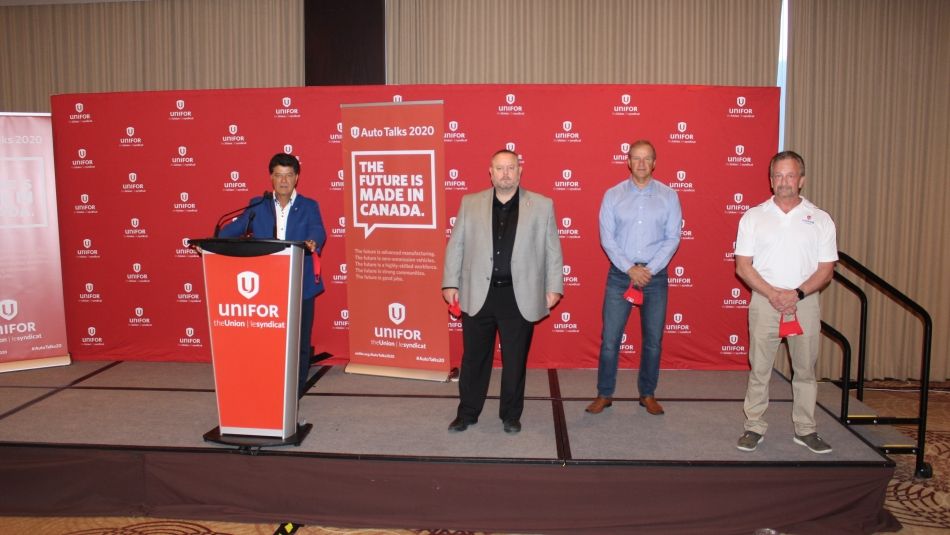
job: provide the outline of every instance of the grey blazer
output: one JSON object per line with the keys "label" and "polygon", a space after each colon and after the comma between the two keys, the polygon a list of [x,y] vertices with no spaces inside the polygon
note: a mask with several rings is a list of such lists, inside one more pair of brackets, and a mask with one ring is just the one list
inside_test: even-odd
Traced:
{"label": "grey blazer", "polygon": [[[562,254],[553,206],[553,202],[550,198],[519,188],[519,211],[511,264],[513,287],[520,314],[528,321],[538,321],[549,314],[546,302],[546,292],[563,294]],[[493,267],[492,240],[492,203],[494,189],[489,189],[464,196],[456,220],[446,251],[442,288],[459,288],[460,307],[466,314],[475,315],[483,306],[487,297]]]}

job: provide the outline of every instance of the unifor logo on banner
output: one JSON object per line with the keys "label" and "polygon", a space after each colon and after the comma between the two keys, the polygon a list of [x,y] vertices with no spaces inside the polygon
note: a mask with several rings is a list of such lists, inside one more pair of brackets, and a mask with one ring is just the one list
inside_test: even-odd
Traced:
{"label": "unifor logo on banner", "polygon": [[355,139],[359,138],[360,132],[360,128],[357,126],[352,126],[350,129],[350,133],[351,137]]}
{"label": "unifor logo on banner", "polygon": [[572,131],[572,121],[568,120],[562,122],[562,125],[563,131],[568,132]]}
{"label": "unifor logo on banner", "polygon": [[257,273],[250,271],[245,271],[237,274],[237,287],[240,294],[247,299],[251,299],[257,295],[260,289],[260,278]]}
{"label": "unifor logo on banner", "polygon": [[681,182],[686,180],[687,175],[686,171],[682,170],[680,170],[676,172],[676,176],[677,180]]}
{"label": "unifor logo on banner", "polygon": [[629,105],[631,101],[631,96],[628,94],[625,94],[621,95],[621,101],[623,105]]}
{"label": "unifor logo on banner", "polygon": [[184,291],[187,293],[191,293],[193,288],[193,284],[189,282],[187,282],[183,284]]}
{"label": "unifor logo on banner", "polygon": [[87,330],[88,335],[91,336],[95,336],[96,332],[97,332],[96,327],[88,327]]}
{"label": "unifor logo on banner", "polygon": [[729,337],[729,341],[730,345],[735,345],[737,344],[739,340],[739,336],[735,334],[730,334]]}
{"label": "unifor logo on banner", "polygon": [[88,204],[90,198],[88,194],[84,193],[80,195],[80,199],[83,205],[84,204]]}
{"label": "unifor logo on banner", "polygon": [[125,131],[128,137],[133,137],[135,133],[135,128],[132,126],[128,126]]}
{"label": "unifor logo on banner", "polygon": [[128,175],[128,181],[131,183],[135,183],[137,180],[137,173],[131,171]]}
{"label": "unifor logo on banner", "polygon": [[141,263],[135,262],[137,263],[133,263],[132,268],[134,273],[138,273],[141,272],[142,267]]}
{"label": "unifor logo on banner", "polygon": [[739,288],[732,288],[731,292],[731,296],[734,298],[738,298],[740,296],[741,292]]}
{"label": "unifor logo on banner", "polygon": [[733,199],[737,204],[742,202],[744,197],[742,193],[734,193]]}
{"label": "unifor logo on banner", "polygon": [[449,130],[453,132],[457,131],[459,124],[457,121],[453,120],[448,122],[448,127],[449,125]]}
{"label": "unifor logo on banner", "polygon": [[192,338],[195,332],[194,328],[190,327],[186,327],[185,330],[186,337]]}
{"label": "unifor logo on banner", "polygon": [[180,156],[184,157],[187,153],[187,147],[185,146],[179,146],[177,150],[179,155]]}
{"label": "unifor logo on banner", "polygon": [[681,266],[677,266],[674,268],[674,272],[677,277],[682,277],[685,272],[685,268]]}
{"label": "unifor logo on banner", "polygon": [[94,288],[94,284],[92,283],[85,283],[84,287],[86,292],[89,293],[93,292]]}
{"label": "unifor logo on banner", "polygon": [[[189,196],[188,192],[181,192],[180,194],[180,198],[182,202],[187,202],[189,198]],[[186,243],[183,245],[187,245]]]}
{"label": "unifor logo on banner", "polygon": [[513,94],[506,94],[505,99],[506,103],[510,105],[514,104],[516,100],[516,96]]}
{"label": "unifor logo on banner", "polygon": [[628,154],[630,150],[631,144],[625,142],[620,145],[621,151],[622,153],[627,154]]}
{"label": "unifor logo on banner", "polygon": [[132,227],[134,228],[138,228],[140,224],[140,219],[136,217],[132,217],[130,221]]}
{"label": "unifor logo on banner", "polygon": [[142,307],[136,307],[134,311],[136,317],[142,317],[144,314],[144,308]]}
{"label": "unifor logo on banner", "polygon": [[283,150],[285,154],[291,154],[293,151],[293,146],[290,144],[286,144],[283,146]]}
{"label": "unifor logo on banner", "polygon": [[236,124],[232,124],[228,126],[228,130],[231,135],[235,135],[238,131],[238,127]]}
{"label": "unifor logo on banner", "polygon": [[744,107],[746,103],[746,98],[743,96],[738,96],[736,100],[737,105],[740,107]]}
{"label": "unifor logo on banner", "polygon": [[681,313],[675,313],[674,312],[673,317],[674,322],[678,324],[682,322],[683,318],[683,314]]}
{"label": "unifor logo on banner", "polygon": [[346,320],[348,320],[350,315],[348,309],[341,309],[340,311],[340,315],[341,319]]}
{"label": "unifor logo on banner", "polygon": [[507,150],[511,152],[515,152],[516,146],[517,145],[513,142],[509,142],[505,144],[506,150]]}
{"label": "unifor logo on banner", "polygon": [[83,244],[83,248],[88,249],[90,248],[92,244],[92,240],[88,238],[84,238],[82,242]]}
{"label": "unifor logo on banner", "polygon": [[403,96],[398,94],[394,94],[392,100],[394,103],[398,103],[403,102]]}
{"label": "unifor logo on banner", "polygon": [[178,100],[177,99],[175,105],[178,110],[183,110],[185,106],[185,101],[181,99]]}
{"label": "unifor logo on banner", "polygon": [[82,113],[84,109],[84,104],[80,102],[77,102],[75,105],[75,109],[77,113]]}
{"label": "unifor logo on banner", "polygon": [[677,123],[677,129],[680,133],[684,133],[687,129],[687,122],[683,121],[681,121]]}
{"label": "unifor logo on banner", "polygon": [[87,150],[85,148],[81,148],[77,150],[77,154],[81,160],[85,158],[87,154]]}
{"label": "unifor logo on banner", "polygon": [[562,268],[562,274],[565,276],[571,275],[570,274],[573,268],[569,265],[563,265]]}
{"label": "unifor logo on banner", "polygon": [[563,217],[562,220],[562,226],[565,228],[570,228],[572,224],[572,219],[569,217]]}
{"label": "unifor logo on banner", "polygon": [[13,320],[17,316],[18,310],[18,304],[16,300],[10,299],[7,299],[0,301],[0,318],[9,321]]}
{"label": "unifor logo on banner", "polygon": [[406,317],[406,309],[404,305],[397,302],[388,304],[388,315],[391,322],[396,325],[400,325],[405,321]]}
{"label": "unifor logo on banner", "polygon": [[286,108],[290,106],[292,102],[290,97],[283,97],[281,101],[282,105]]}
{"label": "unifor logo on banner", "polygon": [[735,153],[737,156],[741,156],[745,153],[745,149],[744,145],[736,145],[735,148]]}
{"label": "unifor logo on banner", "polygon": [[569,312],[562,312],[561,315],[561,319],[563,323],[569,323],[571,318],[571,313]]}

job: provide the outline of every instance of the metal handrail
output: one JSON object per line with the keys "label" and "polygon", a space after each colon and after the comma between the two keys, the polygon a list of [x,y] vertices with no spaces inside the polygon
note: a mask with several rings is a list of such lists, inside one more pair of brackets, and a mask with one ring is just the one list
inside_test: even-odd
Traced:
{"label": "metal handrail", "polygon": [[[864,401],[864,393],[866,358],[867,324],[868,302],[867,294],[857,285],[836,271],[833,274],[833,279],[857,295],[860,303],[860,318],[858,356],[858,366],[856,376],[856,396],[859,401]],[[843,376],[850,378],[850,362],[843,364]],[[847,415],[843,411],[842,416]],[[843,389],[847,392],[849,388]]]}
{"label": "metal handrail", "polygon": [[[918,428],[917,445],[914,452],[916,456],[915,475],[927,478],[932,477],[932,467],[924,461],[927,408],[929,396],[929,387],[933,322],[929,313],[920,305],[849,255],[840,251],[838,264],[855,272],[880,291],[915,313],[923,323],[923,341],[921,359],[920,380],[921,384],[918,414],[917,419],[892,419],[876,418],[869,422],[848,418],[848,424],[879,423],[885,420],[916,423]],[[866,296],[862,301],[861,332],[862,339],[859,351],[859,382],[864,380],[865,340],[867,320],[866,313]],[[857,286],[842,282],[843,277],[836,272],[834,279],[853,290]],[[843,375],[846,379],[850,377],[850,361]],[[849,388],[843,388],[843,397],[849,396]],[[859,297],[863,292],[859,290]],[[849,384],[847,379],[845,385]],[[843,411],[842,416],[846,415]]]}
{"label": "metal handrail", "polygon": [[[840,332],[832,327],[824,321],[821,321],[821,332],[841,345],[842,351],[843,369],[850,370],[851,358],[852,354],[851,345],[847,338]],[[841,401],[841,406],[839,420],[843,424],[847,424],[847,419],[849,408],[850,374],[846,373],[842,375],[842,382],[841,389],[843,393]]]}

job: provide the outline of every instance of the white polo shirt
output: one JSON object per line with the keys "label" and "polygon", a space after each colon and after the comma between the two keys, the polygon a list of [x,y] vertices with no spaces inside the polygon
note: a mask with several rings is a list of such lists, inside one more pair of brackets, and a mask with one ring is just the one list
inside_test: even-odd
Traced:
{"label": "white polo shirt", "polygon": [[752,265],[765,281],[780,289],[796,289],[816,271],[820,262],[832,262],[838,260],[835,225],[830,216],[803,197],[801,202],[787,214],[776,205],[773,198],[748,210],[740,219],[734,255],[752,257]]}

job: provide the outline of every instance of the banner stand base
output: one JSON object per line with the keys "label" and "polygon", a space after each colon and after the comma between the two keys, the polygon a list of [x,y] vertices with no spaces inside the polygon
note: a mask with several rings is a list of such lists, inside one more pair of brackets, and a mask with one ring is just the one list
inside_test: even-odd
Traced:
{"label": "banner stand base", "polygon": [[63,356],[48,357],[42,358],[18,360],[9,362],[0,363],[0,373],[58,366],[65,366],[71,364],[71,359],[68,354]]}
{"label": "banner stand base", "polygon": [[449,381],[450,371],[428,370],[424,370],[364,364],[348,363],[345,369],[346,373],[391,377],[445,382]]}
{"label": "banner stand base", "polygon": [[237,446],[243,453],[255,453],[251,450],[257,450],[264,447],[299,446],[312,429],[313,425],[312,423],[301,424],[297,423],[297,432],[284,439],[276,437],[271,437],[244,435],[233,435],[221,434],[220,427],[216,427],[204,434],[203,437],[204,441],[216,443],[224,445]]}

